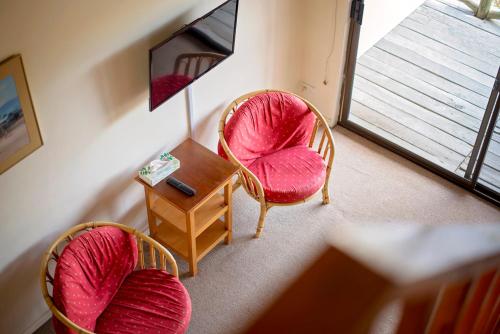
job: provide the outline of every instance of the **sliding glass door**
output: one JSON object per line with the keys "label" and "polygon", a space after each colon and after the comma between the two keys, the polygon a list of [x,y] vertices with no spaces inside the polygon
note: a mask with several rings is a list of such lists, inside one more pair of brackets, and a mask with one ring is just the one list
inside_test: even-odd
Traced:
{"label": "sliding glass door", "polygon": [[500,68],[499,68],[495,83],[491,93],[489,101],[474,149],[464,177],[471,180],[473,186],[493,198],[499,199],[500,193],[500,124],[499,119],[500,97]]}
{"label": "sliding glass door", "polygon": [[500,125],[498,121],[500,66],[500,20],[476,18],[471,10],[458,0],[366,0],[353,0],[352,5],[347,57],[341,103],[340,124],[396,152],[453,181],[498,203],[500,199]]}

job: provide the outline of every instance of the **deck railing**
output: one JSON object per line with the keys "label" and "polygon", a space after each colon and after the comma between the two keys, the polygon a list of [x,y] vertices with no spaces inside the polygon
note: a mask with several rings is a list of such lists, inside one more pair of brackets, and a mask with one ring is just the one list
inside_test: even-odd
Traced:
{"label": "deck railing", "polygon": [[497,0],[480,0],[478,4],[475,0],[459,0],[469,7],[473,11],[475,16],[481,19],[500,19],[500,10],[496,9],[493,9],[493,2],[495,1],[495,6],[500,8],[500,1]]}

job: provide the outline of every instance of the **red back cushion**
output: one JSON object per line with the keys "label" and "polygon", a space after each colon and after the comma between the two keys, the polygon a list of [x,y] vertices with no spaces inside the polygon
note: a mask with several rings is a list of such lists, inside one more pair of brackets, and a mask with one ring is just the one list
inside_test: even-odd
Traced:
{"label": "red back cushion", "polygon": [[[108,305],[125,278],[132,272],[136,265],[138,256],[136,241],[134,236],[118,228],[106,226],[94,229],[73,239],[64,249],[57,263],[54,280],[53,296],[56,307],[71,320],[83,328],[94,331],[97,319]],[[72,332],[56,320],[53,321],[57,333],[70,333]]]}
{"label": "red back cushion", "polygon": [[[233,154],[247,167],[259,158],[286,148],[308,144],[314,126],[315,116],[304,102],[294,95],[278,92],[269,92],[254,96],[241,105],[225,126],[224,137]],[[219,143],[219,155],[227,159],[227,156]]]}

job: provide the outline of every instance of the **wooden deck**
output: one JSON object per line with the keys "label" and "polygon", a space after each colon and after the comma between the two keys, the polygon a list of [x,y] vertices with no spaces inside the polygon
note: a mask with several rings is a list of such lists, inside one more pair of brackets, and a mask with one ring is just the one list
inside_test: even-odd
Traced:
{"label": "wooden deck", "polygon": [[[500,62],[500,21],[481,21],[473,16],[471,11],[455,0],[428,0],[358,59],[355,74],[350,120],[451,171],[463,175],[476,138]],[[481,171],[479,181],[500,193],[500,122],[497,122],[485,163]]]}

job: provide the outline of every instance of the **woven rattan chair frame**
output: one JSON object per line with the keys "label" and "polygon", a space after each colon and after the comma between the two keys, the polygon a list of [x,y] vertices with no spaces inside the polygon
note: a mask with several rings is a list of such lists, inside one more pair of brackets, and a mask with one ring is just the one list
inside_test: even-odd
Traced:
{"label": "woven rattan chair frame", "polygon": [[[120,224],[109,222],[102,222],[90,222],[77,225],[68,230],[57,239],[53,243],[44,254],[42,259],[40,275],[40,280],[41,288],[44,299],[50,310],[59,321],[72,330],[77,333],[93,334],[93,333],[79,326],[64,315],[54,304],[48,285],[53,286],[54,275],[49,271],[49,264],[53,261],[57,266],[57,261],[62,251],[64,243],[69,243],[75,236],[89,231],[95,228],[105,226],[113,226],[135,236],[137,241],[138,249],[138,264],[136,269],[154,268],[157,269],[167,270],[167,261],[170,266],[173,275],[178,277],[178,268],[175,260],[169,251],[159,243],[150,237],[130,227]],[[146,259],[144,246],[148,247],[149,252]]]}
{"label": "woven rattan chair frame", "polygon": [[[239,182],[250,196],[260,203],[260,214],[255,237],[259,238],[264,227],[264,221],[268,210],[274,206],[289,206],[303,203],[309,200],[321,191],[323,198],[323,204],[327,204],[330,202],[328,184],[332,168],[335,152],[335,148],[333,136],[327,123],[323,116],[314,105],[305,99],[293,93],[287,91],[271,89],[265,89],[252,92],[244,95],[232,101],[222,114],[219,123],[219,137],[221,146],[231,162],[240,167],[239,178]],[[257,95],[269,92],[279,92],[295,96],[304,102],[315,116],[316,118],[309,143],[309,147],[315,150],[322,158],[326,165],[326,175],[323,187],[315,194],[301,200],[290,203],[279,203],[267,201],[264,192],[261,182],[248,168],[246,168],[230,150],[224,136],[224,130],[228,120],[238,111],[239,106],[251,98]]]}

